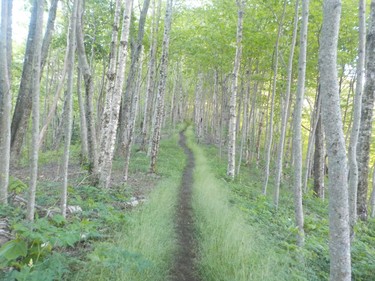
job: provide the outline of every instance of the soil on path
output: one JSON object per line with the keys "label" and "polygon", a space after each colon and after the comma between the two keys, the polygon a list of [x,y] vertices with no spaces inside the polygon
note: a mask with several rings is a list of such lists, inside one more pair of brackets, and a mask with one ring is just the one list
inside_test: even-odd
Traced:
{"label": "soil on path", "polygon": [[178,242],[178,250],[176,254],[173,267],[171,271],[171,276],[170,280],[175,281],[200,281],[195,266],[196,253],[195,252],[194,227],[194,223],[192,205],[193,170],[194,168],[194,156],[191,150],[186,146],[186,138],[183,130],[180,135],[179,145],[183,148],[187,156],[187,164],[183,174],[176,217],[176,226]]}

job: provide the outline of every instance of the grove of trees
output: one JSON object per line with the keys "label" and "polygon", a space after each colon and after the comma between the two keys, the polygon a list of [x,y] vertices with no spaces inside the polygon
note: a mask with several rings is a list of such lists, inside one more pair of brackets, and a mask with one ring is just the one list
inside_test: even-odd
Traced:
{"label": "grove of trees", "polygon": [[320,1],[298,0],[211,0],[207,1],[159,0],[42,0],[22,1],[30,16],[26,44],[15,45],[12,21],[17,14],[12,0],[1,0],[0,55],[0,203],[12,205],[12,195],[8,188],[12,173],[26,160],[30,167],[29,176],[26,220],[33,221],[35,217],[35,196],[38,183],[38,152],[62,149],[60,214],[65,217],[69,203],[69,167],[72,143],[80,143],[80,162],[88,167],[90,183],[104,189],[112,188],[112,161],[117,157],[124,157],[122,182],[127,182],[129,165],[135,147],[149,155],[149,175],[158,173],[157,159],[164,128],[174,128],[184,120],[194,123],[197,142],[217,146],[222,157],[228,161],[227,172],[228,180],[235,181],[240,171],[255,167],[262,171],[263,195],[273,193],[273,208],[278,209],[280,194],[290,187],[294,194],[296,244],[303,249],[305,241],[304,218],[304,196],[311,193],[322,200],[329,200],[330,280],[351,280],[351,242],[355,239],[357,219],[364,223],[375,214],[375,184],[371,176],[375,171],[375,160],[372,123],[375,94],[375,0],[324,0]]}

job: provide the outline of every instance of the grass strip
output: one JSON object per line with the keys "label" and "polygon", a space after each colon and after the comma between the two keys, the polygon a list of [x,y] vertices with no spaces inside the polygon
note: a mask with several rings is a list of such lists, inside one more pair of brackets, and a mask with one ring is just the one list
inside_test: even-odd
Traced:
{"label": "grass strip", "polygon": [[176,246],[176,236],[174,228],[175,210],[178,192],[184,167],[186,161],[184,152],[178,145],[177,134],[172,139],[162,142],[160,150],[158,172],[162,176],[156,188],[151,193],[146,203],[142,206],[131,213],[128,221],[121,232],[116,235],[113,241],[98,244],[93,252],[89,255],[90,261],[85,267],[87,269],[77,275],[76,280],[104,280],[159,281],[164,281],[169,272]]}
{"label": "grass strip", "polygon": [[217,179],[211,171],[204,153],[203,149],[194,143],[192,130],[188,130],[187,133],[190,147],[194,152],[196,159],[196,166],[194,176],[194,183],[193,206],[196,216],[196,224],[199,253],[198,267],[202,280],[211,281],[225,281],[229,280],[233,281],[266,280],[291,280],[287,275],[287,260],[277,253],[268,245],[267,238],[259,231],[247,223],[240,210],[230,205],[229,200],[229,192],[225,187],[223,183]]}

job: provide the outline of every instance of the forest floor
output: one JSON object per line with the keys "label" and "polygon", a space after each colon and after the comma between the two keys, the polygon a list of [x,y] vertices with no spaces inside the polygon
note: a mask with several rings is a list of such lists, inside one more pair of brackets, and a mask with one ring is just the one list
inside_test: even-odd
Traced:
{"label": "forest floor", "polygon": [[195,266],[196,254],[196,247],[194,223],[194,219],[192,205],[193,175],[195,163],[194,155],[190,148],[186,145],[186,137],[183,130],[179,135],[180,136],[179,145],[183,148],[187,158],[187,163],[183,173],[181,186],[179,193],[176,220],[176,225],[178,250],[174,259],[174,264],[171,273],[171,280],[176,281],[197,281],[199,280]]}
{"label": "forest floor", "polygon": [[[52,217],[39,210],[33,225],[24,221],[25,204],[15,204],[10,207],[0,206],[0,220],[6,218],[13,236],[12,241],[0,250],[0,280],[49,280],[61,280],[78,281],[84,280],[143,281],[199,281],[244,281],[255,280],[278,281],[312,281],[329,280],[328,226],[327,211],[328,200],[322,201],[309,194],[304,194],[306,244],[303,249],[296,248],[292,189],[289,180],[290,171],[286,170],[279,209],[276,211],[272,203],[272,177],[268,196],[262,194],[263,170],[255,165],[243,166],[237,178],[233,180],[226,177],[226,161],[220,157],[215,146],[196,144],[192,127],[179,134],[175,131],[164,136],[160,149],[157,175],[149,175],[149,159],[144,152],[133,150],[129,181],[125,184],[121,183],[123,164],[121,157],[114,159],[112,187],[105,190],[99,187],[90,186],[84,165],[79,164],[79,144],[74,145],[69,173],[69,205],[82,207],[82,212],[68,214],[66,220],[56,213]],[[359,281],[372,281],[375,268],[375,220],[365,224],[359,222],[356,239],[352,245],[353,277]],[[41,153],[40,163],[41,167],[37,193],[37,204],[45,209],[58,207],[61,182],[58,170],[61,151]],[[11,187],[13,194],[26,198],[28,175],[26,162],[14,171]],[[138,199],[143,198],[135,208],[129,202],[134,197]],[[303,264],[298,259],[302,254],[304,258]]]}

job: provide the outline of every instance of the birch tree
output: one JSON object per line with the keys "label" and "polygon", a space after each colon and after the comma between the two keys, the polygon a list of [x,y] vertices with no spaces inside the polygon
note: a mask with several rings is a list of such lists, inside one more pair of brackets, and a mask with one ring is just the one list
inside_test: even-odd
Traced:
{"label": "birch tree", "polygon": [[42,35],[43,25],[44,0],[35,0],[34,3],[36,11],[35,15],[37,18],[34,33],[35,31],[34,42],[34,49],[33,56],[30,58],[32,63],[32,78],[31,82],[32,88],[30,89],[32,94],[32,134],[31,153],[30,157],[31,162],[30,169],[29,195],[27,207],[27,218],[30,222],[34,220],[35,204],[35,197],[38,172],[38,161],[39,139],[39,108],[40,84],[41,62]]}
{"label": "birch tree", "polygon": [[155,174],[156,170],[157,155],[159,151],[160,135],[164,110],[164,103],[166,80],[167,78],[168,64],[170,34],[172,20],[173,0],[167,0],[167,4],[165,18],[164,31],[162,47],[162,53],[160,65],[160,73],[157,97],[156,101],[155,114],[155,119],[153,123],[153,127],[151,147],[150,154],[151,157],[150,162],[150,172]]}
{"label": "birch tree", "polygon": [[68,71],[67,87],[66,100],[66,117],[64,137],[64,156],[63,154],[62,173],[63,183],[60,203],[61,213],[63,217],[66,217],[67,203],[68,177],[68,172],[70,149],[71,140],[72,132],[73,115],[72,108],[73,102],[74,68],[75,55],[76,43],[76,29],[77,15],[78,5],[80,0],[74,0],[73,3],[69,28],[69,42]]}
{"label": "birch tree", "polygon": [[330,280],[335,281],[351,281],[351,266],[349,230],[348,186],[347,177],[347,161],[343,129],[343,125],[340,108],[340,102],[337,72],[337,47],[341,10],[341,0],[324,0],[323,5],[323,23],[320,40],[319,59],[319,66],[321,87],[322,103],[322,115],[326,139],[326,144],[328,156],[329,174],[329,220],[330,240],[329,244],[330,254]]}
{"label": "birch tree", "polygon": [[241,61],[242,51],[242,44],[243,22],[243,6],[244,4],[242,0],[237,0],[238,14],[237,30],[236,43],[236,51],[234,63],[232,88],[229,109],[229,117],[228,152],[228,157],[227,176],[233,179],[235,175],[235,169],[236,147],[236,129],[237,125],[236,118],[236,107],[237,99],[238,83],[238,79]]}
{"label": "birch tree", "polygon": [[77,50],[78,54],[79,66],[82,72],[84,80],[85,86],[85,116],[87,127],[87,136],[88,156],[90,171],[94,178],[97,178],[98,167],[97,144],[96,128],[95,128],[93,103],[94,87],[94,81],[88,61],[84,45],[84,40],[82,22],[83,12],[83,1],[80,1],[80,3],[78,6],[77,29],[76,33],[77,41]]}
{"label": "birch tree", "polygon": [[[274,108],[274,104],[276,92],[278,67],[279,59],[279,44],[282,32],[284,19],[286,8],[287,1],[284,1],[282,14],[280,20],[278,24],[278,31],[276,39],[274,57],[273,75],[272,88],[271,105],[268,129],[268,136],[266,142],[266,156],[265,161],[266,159],[265,176],[263,186],[263,194],[267,193],[268,182],[270,174],[271,151],[273,136],[273,128]],[[275,189],[274,201],[276,208],[278,207],[279,195],[279,190]]]}
{"label": "birch tree", "polygon": [[[16,103],[13,115],[11,127],[11,159],[14,161],[19,158],[24,138],[27,131],[32,108],[32,100],[33,94],[31,89],[33,88],[33,80],[32,73],[33,64],[32,59],[36,51],[37,45],[35,37],[39,38],[40,34],[36,34],[37,30],[36,28],[39,22],[43,20],[43,14],[37,16],[37,9],[34,0],[32,10],[26,47],[21,80]],[[43,43],[44,47],[42,48],[43,52],[41,56],[45,59],[47,57],[48,49],[49,48],[55,19],[53,13],[56,13],[57,3],[52,2],[49,19]],[[43,32],[42,30],[37,32]]]}
{"label": "birch tree", "polygon": [[285,98],[285,105],[282,113],[281,130],[277,155],[276,169],[275,190],[279,190],[281,181],[281,177],[283,168],[283,162],[284,148],[286,132],[289,110],[290,98],[292,81],[294,52],[296,43],[298,27],[299,7],[299,0],[296,0],[295,7],[295,12],[293,32],[290,52],[287,73],[287,82]]}
{"label": "birch tree", "polygon": [[148,142],[147,140],[149,131],[150,124],[149,120],[151,115],[151,106],[153,99],[154,85],[155,73],[156,69],[155,66],[157,46],[157,36],[159,28],[159,24],[161,11],[161,0],[159,0],[156,4],[155,0],[153,1],[152,20],[151,42],[150,47],[150,57],[148,65],[148,72],[146,86],[146,92],[144,104],[144,108],[143,123],[141,137],[141,145],[140,149],[144,151],[146,150],[146,146]]}
{"label": "birch tree", "polygon": [[[138,87],[141,82],[140,80],[142,72],[142,61],[141,59],[143,47],[143,41],[145,24],[150,2],[150,0],[144,0],[142,10],[140,16],[138,28],[138,33],[137,38],[132,56],[130,68],[126,88],[125,95],[129,95],[129,100],[130,102],[128,118],[122,118],[122,127],[123,127],[121,131],[122,135],[120,139],[121,143],[120,147],[124,150],[123,152],[125,156],[124,171],[124,181],[127,181],[128,177],[128,170],[130,161],[131,147],[133,143],[133,139],[135,124],[138,108],[139,93],[140,87]],[[126,115],[125,109],[125,105],[122,108],[122,113]],[[138,78],[136,77],[138,73]]]}
{"label": "birch tree", "polygon": [[121,97],[124,81],[126,65],[126,61],[128,54],[128,43],[130,27],[130,22],[133,0],[126,0],[123,16],[122,30],[121,35],[117,65],[117,70],[116,67],[116,53],[114,50],[117,44],[117,34],[119,18],[118,14],[120,7],[120,1],[116,1],[115,22],[113,29],[110,64],[108,75],[109,80],[108,82],[106,102],[103,115],[101,143],[100,145],[101,153],[99,161],[99,182],[102,187],[109,188],[112,166],[112,161],[118,125]]}
{"label": "birch tree", "polygon": [[357,149],[358,151],[357,159],[358,163],[358,185],[357,208],[358,218],[362,220],[367,220],[368,175],[369,173],[369,162],[371,138],[372,126],[373,110],[375,99],[375,23],[375,0],[371,0],[370,22],[368,27],[366,45],[366,77],[362,99],[361,116]]}
{"label": "birch tree", "polygon": [[365,54],[366,30],[366,20],[365,13],[366,5],[365,0],[359,0],[359,42],[358,49],[357,72],[356,88],[354,100],[354,108],[352,128],[350,137],[350,141],[348,149],[349,171],[349,210],[351,230],[352,232],[357,218],[357,197],[358,177],[357,150],[358,137],[361,118],[361,102],[363,87],[364,78]]}
{"label": "birch tree", "polygon": [[293,167],[294,173],[294,196],[295,212],[296,224],[298,228],[297,241],[297,245],[301,247],[304,245],[304,228],[303,230],[304,221],[302,201],[302,135],[301,130],[302,116],[302,112],[305,89],[306,63],[307,43],[308,22],[309,14],[309,0],[302,0],[302,23],[300,33],[300,50],[298,66],[298,75],[296,99],[294,111],[293,130],[293,149],[294,163]]}
{"label": "birch tree", "polygon": [[1,157],[0,166],[0,203],[7,206],[8,200],[9,169],[10,153],[10,137],[11,93],[8,72],[7,46],[7,35],[8,5],[7,0],[1,0],[1,11],[0,34],[0,132],[1,130],[0,139],[0,159]]}

